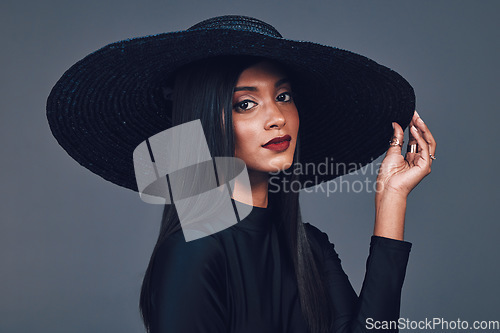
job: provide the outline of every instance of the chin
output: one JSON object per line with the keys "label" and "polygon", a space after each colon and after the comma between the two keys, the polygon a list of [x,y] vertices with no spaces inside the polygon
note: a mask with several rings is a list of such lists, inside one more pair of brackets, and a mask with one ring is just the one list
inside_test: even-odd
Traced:
{"label": "chin", "polygon": [[293,162],[293,158],[288,158],[286,159],[281,159],[273,161],[269,164],[267,168],[267,172],[278,172],[289,169],[292,166]]}
{"label": "chin", "polygon": [[293,160],[294,154],[286,152],[287,153],[282,153],[277,156],[270,156],[266,154],[262,155],[257,153],[247,154],[247,156],[253,156],[253,158],[249,160],[244,158],[240,155],[236,154],[236,156],[244,161],[246,165],[248,172],[271,173],[275,174],[288,169],[293,165]]}

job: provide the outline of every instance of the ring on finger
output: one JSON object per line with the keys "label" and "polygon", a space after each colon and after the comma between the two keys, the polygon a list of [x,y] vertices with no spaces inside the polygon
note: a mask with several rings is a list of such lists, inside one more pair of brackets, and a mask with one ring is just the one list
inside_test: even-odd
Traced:
{"label": "ring on finger", "polygon": [[431,154],[429,154],[429,155],[431,159],[431,160],[435,160],[436,159],[435,155]]}
{"label": "ring on finger", "polygon": [[402,145],[404,142],[404,140],[401,144],[398,138],[394,136],[389,142],[389,146],[398,146],[402,147]]}
{"label": "ring on finger", "polygon": [[410,153],[417,153],[418,148],[418,144],[408,144],[407,148],[407,152]]}

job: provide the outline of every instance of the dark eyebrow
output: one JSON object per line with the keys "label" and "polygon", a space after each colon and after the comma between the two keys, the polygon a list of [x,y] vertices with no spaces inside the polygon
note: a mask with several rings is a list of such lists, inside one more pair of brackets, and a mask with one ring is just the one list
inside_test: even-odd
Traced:
{"label": "dark eyebrow", "polygon": [[[234,88],[234,92],[241,91],[255,91],[259,90],[255,87],[249,86],[244,86],[242,87],[236,87]],[[291,81],[287,78],[285,78],[278,80],[275,84],[275,86],[276,88],[286,83],[288,83]]]}
{"label": "dark eyebrow", "polygon": [[275,87],[277,88],[282,85],[286,83],[290,83],[290,80],[288,78],[285,78],[281,79],[275,83]]}
{"label": "dark eyebrow", "polygon": [[234,88],[234,92],[241,91],[257,91],[257,88],[256,87],[252,87],[248,86],[249,87],[236,87]]}

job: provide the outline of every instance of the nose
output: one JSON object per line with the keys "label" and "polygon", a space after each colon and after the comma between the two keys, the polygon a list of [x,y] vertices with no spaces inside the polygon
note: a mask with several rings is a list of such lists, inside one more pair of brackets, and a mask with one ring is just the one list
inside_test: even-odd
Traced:
{"label": "nose", "polygon": [[270,103],[272,104],[267,108],[267,115],[268,115],[265,127],[267,129],[271,129],[275,128],[280,129],[286,124],[286,120],[285,116],[279,107],[279,106],[274,103]]}

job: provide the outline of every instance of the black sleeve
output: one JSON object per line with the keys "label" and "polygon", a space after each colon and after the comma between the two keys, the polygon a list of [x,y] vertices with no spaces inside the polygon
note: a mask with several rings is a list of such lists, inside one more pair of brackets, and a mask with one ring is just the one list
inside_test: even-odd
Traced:
{"label": "black sleeve", "polygon": [[[397,325],[398,318],[399,320],[401,292],[411,247],[411,243],[372,235],[369,254],[366,264],[366,275],[358,298],[341,266],[341,261],[332,244],[328,241],[328,236],[307,222],[305,225],[313,250],[319,251],[324,264],[323,269],[333,308],[334,327],[333,332],[339,333],[356,332],[398,332]],[[393,328],[375,329],[383,324],[394,322]]]}
{"label": "black sleeve", "polygon": [[152,322],[151,333],[184,332],[207,333],[217,333],[226,332],[226,271],[224,254],[217,240],[211,237],[205,237],[185,243],[184,238],[180,232],[169,237],[159,249],[155,258],[152,275]]}

